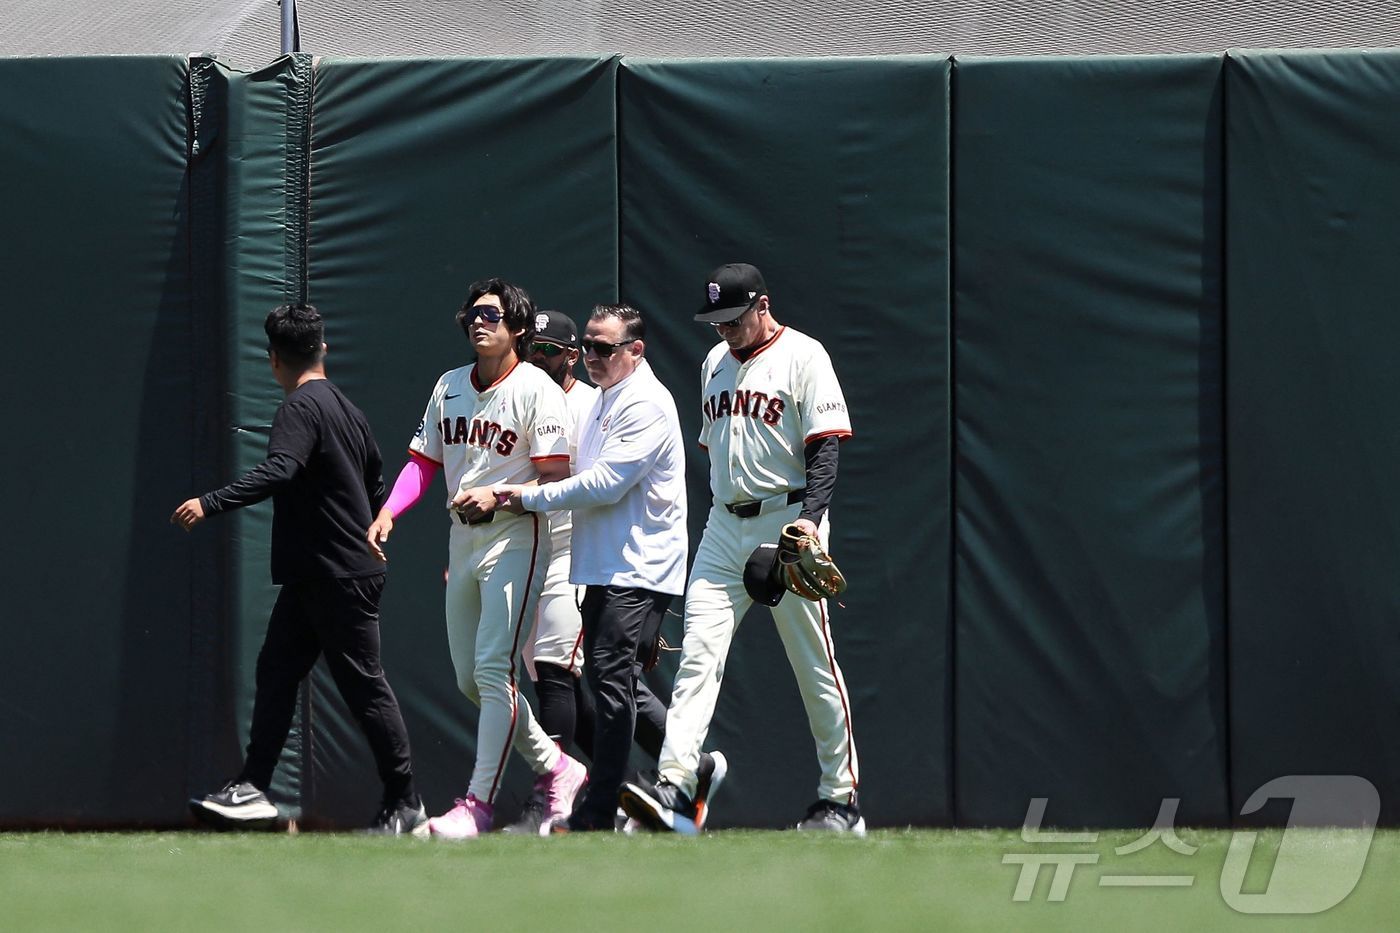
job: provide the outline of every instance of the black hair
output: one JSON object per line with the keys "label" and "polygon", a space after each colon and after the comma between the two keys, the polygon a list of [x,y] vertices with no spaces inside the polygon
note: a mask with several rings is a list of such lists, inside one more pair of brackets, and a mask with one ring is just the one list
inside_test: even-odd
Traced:
{"label": "black hair", "polygon": [[590,320],[597,320],[607,317],[617,318],[624,326],[626,339],[630,341],[645,339],[645,323],[640,311],[628,304],[599,304],[594,307],[590,315]]}
{"label": "black hair", "polygon": [[468,296],[455,317],[464,334],[470,338],[470,326],[474,316],[471,310],[483,295],[495,295],[500,301],[503,313],[503,322],[509,331],[524,330],[514,345],[517,357],[524,360],[528,355],[528,348],[534,337],[535,304],[523,288],[500,278],[492,277],[472,283]]}
{"label": "black hair", "polygon": [[322,317],[315,307],[306,303],[297,303],[277,307],[269,312],[265,320],[264,329],[269,342],[269,349],[276,352],[279,358],[294,368],[307,368],[319,362],[323,358],[324,326]]}

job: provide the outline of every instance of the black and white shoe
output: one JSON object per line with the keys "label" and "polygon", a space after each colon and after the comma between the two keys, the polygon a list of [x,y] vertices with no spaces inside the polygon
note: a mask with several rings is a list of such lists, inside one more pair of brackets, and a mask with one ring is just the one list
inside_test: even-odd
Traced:
{"label": "black and white shoe", "polygon": [[729,768],[727,758],[720,750],[708,753],[702,753],[696,773],[697,777],[697,788],[695,798],[695,822],[697,829],[703,830],[709,819],[711,801],[725,779]]}
{"label": "black and white shoe", "polygon": [[258,830],[274,828],[280,814],[263,792],[252,784],[235,780],[228,783],[218,791],[189,801],[190,810],[198,821],[221,830]]}
{"label": "black and white shoe", "polygon": [[632,835],[638,832],[642,829],[641,825],[636,819],[631,817],[621,807],[617,807],[614,823],[614,831],[620,833],[627,835]]}
{"label": "black and white shoe", "polygon": [[847,832],[857,836],[864,836],[866,832],[866,824],[856,804],[843,804],[832,800],[821,799],[808,808],[806,816],[796,825],[796,829],[803,831]]}
{"label": "black and white shoe", "polygon": [[394,803],[386,803],[381,809],[366,833],[374,835],[409,835],[420,838],[427,838],[429,834],[428,817],[425,808],[420,799],[417,803],[400,802]]}
{"label": "black and white shoe", "polygon": [[620,796],[620,804],[625,812],[640,823],[643,828],[657,832],[673,832],[684,835],[696,835],[699,831],[696,822],[696,810],[694,802],[676,786],[664,780],[650,788],[645,788],[633,783],[624,783]]}
{"label": "black and white shoe", "polygon": [[553,822],[547,817],[547,798],[544,791],[537,789],[527,800],[517,821],[502,829],[503,833],[527,835],[550,836]]}

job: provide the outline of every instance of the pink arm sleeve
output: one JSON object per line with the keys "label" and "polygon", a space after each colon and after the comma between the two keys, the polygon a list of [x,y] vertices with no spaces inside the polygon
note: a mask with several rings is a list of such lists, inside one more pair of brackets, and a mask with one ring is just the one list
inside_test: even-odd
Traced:
{"label": "pink arm sleeve", "polygon": [[409,461],[404,465],[384,506],[395,518],[416,504],[438,473],[440,465],[430,459],[415,452],[411,452]]}

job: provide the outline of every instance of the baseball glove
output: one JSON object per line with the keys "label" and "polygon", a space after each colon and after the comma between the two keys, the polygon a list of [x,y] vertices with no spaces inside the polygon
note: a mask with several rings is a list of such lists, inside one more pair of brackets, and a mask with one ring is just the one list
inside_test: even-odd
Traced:
{"label": "baseball glove", "polygon": [[816,536],[804,533],[795,523],[783,526],[778,546],[779,578],[788,590],[804,598],[815,601],[835,597],[846,589],[846,580],[832,558],[825,550]]}

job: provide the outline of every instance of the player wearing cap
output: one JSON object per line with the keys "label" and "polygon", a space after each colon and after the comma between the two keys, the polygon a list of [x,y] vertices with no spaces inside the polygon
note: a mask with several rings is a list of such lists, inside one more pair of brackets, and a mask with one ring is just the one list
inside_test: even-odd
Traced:
{"label": "player wearing cap", "polygon": [[569,475],[566,401],[558,385],[534,366],[520,364],[534,326],[534,306],[525,290],[496,278],[474,283],[457,319],[476,351],[476,363],[448,371],[438,379],[409,449],[410,457],[366,538],[380,560],[396,516],[416,502],[439,469],[445,468],[451,513],[446,605],[448,643],[460,691],[480,707],[475,764],[467,794],[445,815],[428,820],[433,835],[461,839],[492,829],[495,798],[512,743],[541,777],[553,819],[568,815],[587,775],[582,764],[565,754],[541,727],[517,689],[521,650],[534,619],[550,556],[549,528],[541,515],[519,516],[500,510],[490,487],[495,483],[554,482]]}
{"label": "player wearing cap", "polygon": [[[687,554],[684,443],[673,398],[645,360],[645,325],[640,311],[625,305],[598,305],[590,316],[583,342],[588,373],[602,391],[580,434],[576,473],[557,483],[530,489],[507,484],[497,490],[511,497],[507,508],[573,510],[573,582],[588,586],[582,607],[587,675],[598,707],[590,787],[566,827],[571,831],[611,829],[635,730],[638,743],[654,754],[660,751],[666,711],[641,679],[644,663],[652,657],[667,605],[683,591]],[[727,767],[721,755],[706,756],[701,800],[716,791]]]}
{"label": "player wearing cap", "polygon": [[[547,734],[566,750],[573,742],[584,753],[592,754],[592,696],[583,686],[582,618],[579,610],[583,589],[570,583],[571,511],[563,509],[547,513],[552,552],[532,631],[527,638],[523,658],[538,698],[538,721]],[[580,426],[599,395],[597,388],[577,379],[573,374],[580,355],[577,329],[572,319],[560,312],[547,310],[535,313],[533,338],[525,359],[548,375],[564,391],[568,415],[567,432],[571,470],[576,462]],[[547,835],[551,828],[546,777],[540,777],[517,822],[506,828],[507,832]]]}
{"label": "player wearing cap", "polygon": [[[709,453],[714,499],[686,588],[684,641],[659,764],[660,780],[654,787],[625,784],[621,802],[629,814],[652,829],[694,833],[697,767],[716,704],[726,657],[736,628],[754,602],[743,583],[746,562],[759,544],[775,542],[783,525],[794,522],[826,543],[829,530],[828,512],[837,473],[839,441],[852,435],[846,404],[828,354],[817,340],[776,322],[765,282],[755,266],[739,263],[719,267],[708,277],[705,303],[695,320],[715,325],[722,340],[709,352],[701,370],[702,424],[699,443]],[[814,602],[788,594],[771,612],[799,686],[822,770],[817,799],[796,828],[864,833],[865,825],[857,805],[858,763],[853,738],[848,694],[836,659],[825,601]]]}

